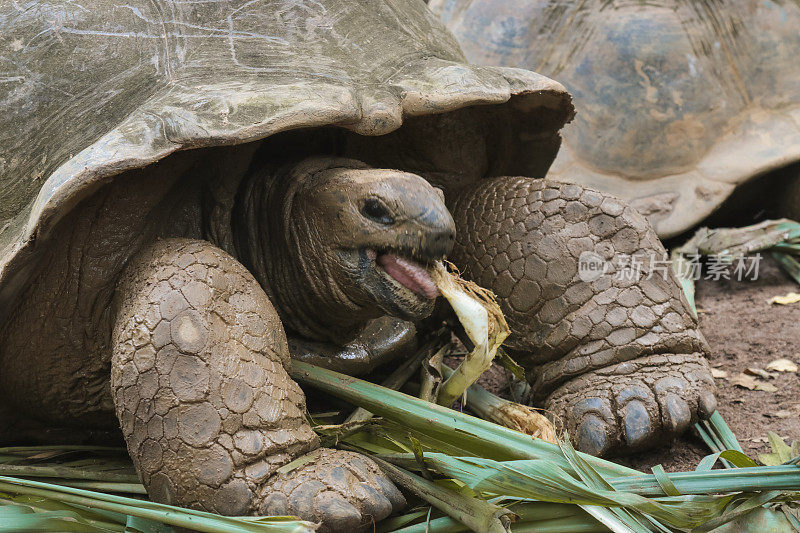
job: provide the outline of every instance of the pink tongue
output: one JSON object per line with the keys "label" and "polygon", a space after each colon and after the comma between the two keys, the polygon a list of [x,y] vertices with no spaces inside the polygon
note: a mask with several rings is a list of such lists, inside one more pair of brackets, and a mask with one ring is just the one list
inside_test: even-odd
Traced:
{"label": "pink tongue", "polygon": [[412,260],[387,253],[377,256],[377,263],[393,278],[398,282],[416,294],[431,299],[435,298],[440,294],[437,287],[425,268]]}

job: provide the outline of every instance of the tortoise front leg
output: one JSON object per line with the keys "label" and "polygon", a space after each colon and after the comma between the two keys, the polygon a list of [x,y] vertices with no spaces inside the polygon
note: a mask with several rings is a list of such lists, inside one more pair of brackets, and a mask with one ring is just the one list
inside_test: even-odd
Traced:
{"label": "tortoise front leg", "polygon": [[[649,275],[650,266],[666,259],[665,250],[644,217],[612,196],[575,185],[539,179],[506,177],[487,180],[460,194],[452,209],[458,232],[452,258],[468,277],[495,292],[513,333],[506,342],[527,368],[534,398],[564,422],[579,449],[599,456],[646,448],[681,433],[700,418],[709,417],[715,408],[714,385],[704,354],[709,350],[670,267]],[[613,269],[617,261],[634,255],[645,262],[640,277],[623,275]],[[609,272],[579,272],[579,261],[586,256],[610,263]]]}
{"label": "tortoise front leg", "polygon": [[[203,241],[172,239],[158,242],[139,254],[126,269],[116,293],[117,316],[112,339],[113,345],[111,387],[116,410],[131,457],[148,493],[154,500],[229,515],[258,514],[292,514],[321,523],[329,530],[357,529],[385,517],[404,504],[402,496],[370,460],[349,452],[319,449],[319,441],[306,420],[304,394],[284,369],[290,364],[285,336],[277,315],[268,298],[249,272],[228,254]],[[276,469],[309,452],[315,453],[308,462],[282,475]]]}

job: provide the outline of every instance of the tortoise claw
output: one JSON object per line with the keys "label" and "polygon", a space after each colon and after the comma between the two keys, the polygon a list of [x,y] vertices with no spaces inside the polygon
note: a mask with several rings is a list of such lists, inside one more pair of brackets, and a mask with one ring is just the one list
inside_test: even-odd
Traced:
{"label": "tortoise claw", "polygon": [[703,420],[708,420],[717,408],[717,400],[713,393],[705,391],[700,394],[698,401],[698,417]]}
{"label": "tortoise claw", "polygon": [[591,414],[585,417],[579,428],[577,446],[579,450],[596,456],[602,455],[610,445],[609,436],[609,426],[598,416]]}
{"label": "tortoise claw", "polygon": [[326,491],[317,495],[315,502],[319,515],[324,517],[325,525],[332,531],[359,531],[361,523],[361,514],[358,509],[338,493],[331,491]]}
{"label": "tortoise claw", "polygon": [[669,430],[677,434],[682,432],[688,428],[691,423],[692,418],[692,414],[688,405],[682,398],[674,394],[667,394],[663,401],[666,419],[665,423]]}
{"label": "tortoise claw", "polygon": [[383,496],[385,496],[389,501],[392,507],[393,513],[402,510],[406,505],[406,499],[393,483],[384,477],[379,477],[374,480],[378,486]]}
{"label": "tortoise claw", "polygon": [[631,400],[622,408],[623,416],[624,435],[628,446],[632,449],[643,447],[654,433],[653,423],[644,403],[638,400]]}

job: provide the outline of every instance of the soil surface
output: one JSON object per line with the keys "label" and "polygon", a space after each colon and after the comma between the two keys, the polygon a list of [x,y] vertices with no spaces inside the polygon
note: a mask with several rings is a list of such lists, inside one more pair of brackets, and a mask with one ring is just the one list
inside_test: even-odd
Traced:
{"label": "soil surface", "polygon": [[[749,390],[733,384],[731,380],[748,368],[765,369],[770,362],[784,357],[800,367],[800,303],[781,305],[767,303],[772,297],[800,291],[797,283],[786,275],[769,255],[761,258],[757,280],[746,281],[726,280],[701,280],[696,283],[696,298],[701,327],[712,349],[710,360],[712,367],[727,374],[727,378],[716,378],[718,409],[738,439],[746,454],[755,459],[757,454],[770,452],[766,439],[768,430],[778,434],[788,443],[800,439],[800,375],[796,372],[771,372],[775,377],[760,378],[756,376],[756,382],[774,385],[776,391]],[[620,461],[643,471],[660,462],[667,471],[693,470],[701,458],[710,453],[701,440],[693,435],[686,435],[662,448],[627,458]]]}

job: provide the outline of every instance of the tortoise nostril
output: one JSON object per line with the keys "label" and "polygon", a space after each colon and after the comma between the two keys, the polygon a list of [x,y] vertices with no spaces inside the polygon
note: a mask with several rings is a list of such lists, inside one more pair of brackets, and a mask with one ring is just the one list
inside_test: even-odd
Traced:
{"label": "tortoise nostril", "polygon": [[427,251],[431,256],[438,258],[448,255],[452,250],[454,243],[455,235],[453,231],[449,229],[444,229],[430,233],[429,244]]}
{"label": "tortoise nostril", "polygon": [[386,206],[377,198],[369,198],[363,202],[361,210],[362,215],[376,222],[386,225],[391,225],[395,223],[395,219],[391,214]]}

